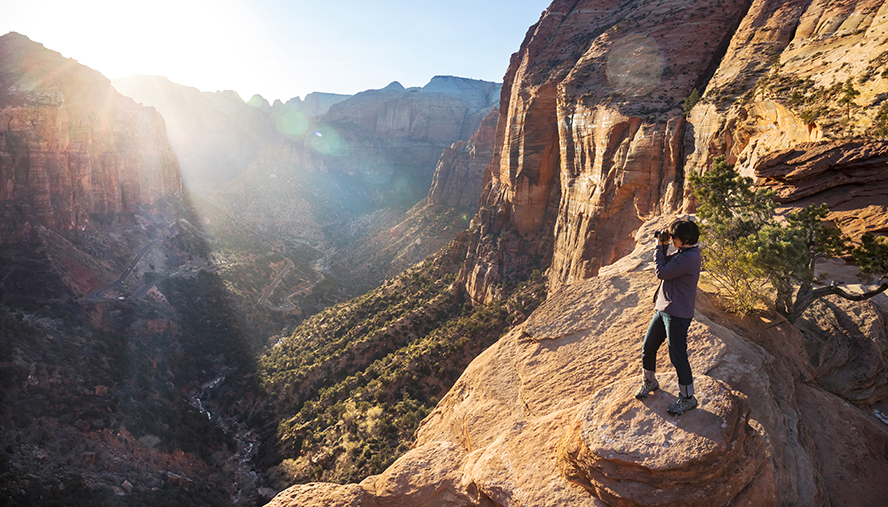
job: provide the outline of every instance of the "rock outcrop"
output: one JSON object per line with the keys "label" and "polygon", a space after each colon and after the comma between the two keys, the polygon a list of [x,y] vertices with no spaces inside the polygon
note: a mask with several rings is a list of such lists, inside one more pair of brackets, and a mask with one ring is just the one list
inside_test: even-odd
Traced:
{"label": "rock outcrop", "polygon": [[458,141],[444,150],[437,164],[427,199],[429,204],[451,206],[477,209],[486,167],[492,157],[497,122],[499,115],[498,109],[494,109],[482,121],[478,129],[468,141]]}
{"label": "rock outcrop", "polygon": [[[612,269],[595,278],[562,286],[527,320],[475,359],[418,430],[415,447],[387,470],[356,485],[296,485],[280,494],[271,506],[490,505],[494,506],[721,505],[880,505],[888,501],[881,479],[887,472],[888,427],[869,412],[869,403],[886,395],[879,393],[856,407],[833,393],[807,355],[816,346],[777,314],[765,312],[743,318],[721,312],[706,293],[699,293],[697,312],[689,333],[689,351],[701,406],[679,417],[667,415],[664,408],[678,396],[675,374],[663,349],[657,363],[661,388],[642,403],[631,395],[640,377],[640,342],[651,316],[650,302],[656,286],[651,270],[650,230],[663,224],[652,222],[638,231],[639,246]],[[866,319],[888,317],[884,295],[876,300],[852,304]],[[829,319],[811,318],[811,328],[828,329]],[[882,362],[873,362],[871,376],[887,372]]]}
{"label": "rock outcrop", "polygon": [[[594,496],[614,505],[658,505],[711,506],[728,504],[765,506],[777,504],[773,471],[763,448],[763,438],[748,424],[749,408],[745,396],[731,390],[725,383],[701,376],[695,383],[703,403],[699,408],[671,421],[665,407],[676,400],[675,396],[654,396],[639,404],[634,397],[638,379],[628,379],[603,388],[581,407],[578,416],[559,442],[558,459],[563,475],[570,481],[582,486]],[[673,378],[665,387],[666,392],[678,392],[677,382]]]}
{"label": "rock outcrop", "polygon": [[[474,246],[460,276],[460,284],[476,302],[494,301],[502,289],[534,268],[550,267],[550,289],[591,276],[632,250],[632,234],[648,216],[676,211],[691,212],[695,206],[684,174],[706,170],[716,156],[725,155],[744,175],[757,175],[765,185],[783,185],[789,207],[817,201],[837,205],[831,218],[854,235],[884,230],[885,174],[878,141],[888,130],[888,76],[883,33],[888,25],[888,4],[880,0],[861,0],[845,2],[756,0],[752,1],[623,2],[619,5],[599,0],[556,0],[530,30],[505,77],[494,156],[475,226]],[[786,181],[777,173],[813,176],[814,167],[830,170],[804,183]],[[696,88],[703,98],[685,115],[685,101]]]}
{"label": "rock outcrop", "polygon": [[23,237],[32,225],[41,224],[60,230],[88,227],[92,213],[103,214],[134,210],[138,204],[151,204],[161,196],[180,191],[182,186],[177,158],[168,143],[163,119],[155,110],[141,106],[117,93],[102,75],[16,33],[0,36],[0,223],[0,242]]}
{"label": "rock outcrop", "polygon": [[827,204],[831,210],[830,217],[844,232],[857,240],[865,232],[888,234],[888,178],[885,173],[888,168],[888,142],[871,140],[867,141],[829,141],[801,144],[763,156],[754,167],[757,185],[775,190],[778,202],[787,207]]}

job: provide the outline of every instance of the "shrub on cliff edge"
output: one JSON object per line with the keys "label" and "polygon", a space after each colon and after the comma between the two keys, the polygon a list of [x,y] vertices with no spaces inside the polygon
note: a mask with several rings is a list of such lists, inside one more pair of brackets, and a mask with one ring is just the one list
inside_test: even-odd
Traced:
{"label": "shrub on cliff edge", "polygon": [[[692,174],[689,179],[698,202],[697,214],[701,219],[701,238],[706,244],[703,254],[704,268],[722,293],[729,309],[742,313],[748,312],[767,295],[768,285],[773,293],[775,309],[794,323],[815,300],[830,294],[857,301],[868,299],[888,290],[888,239],[867,233],[857,245],[826,221],[829,210],[826,205],[808,207],[788,214],[785,223],[778,223],[774,215],[773,193],[762,189],[752,190],[752,179],[740,176],[726,161],[723,156],[715,160],[711,170],[702,175]],[[820,280],[815,275],[815,264],[819,259],[851,256],[861,271],[861,282],[876,281],[875,288],[861,292],[852,292],[835,280]]]}

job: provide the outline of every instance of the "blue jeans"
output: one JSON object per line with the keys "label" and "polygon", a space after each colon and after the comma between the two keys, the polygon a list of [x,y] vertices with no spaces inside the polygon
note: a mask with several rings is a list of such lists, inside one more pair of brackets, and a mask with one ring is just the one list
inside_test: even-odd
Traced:
{"label": "blue jeans", "polygon": [[680,385],[689,385],[693,384],[693,379],[687,351],[687,341],[688,331],[692,318],[681,318],[673,317],[660,311],[656,311],[654,316],[645,335],[643,345],[643,369],[656,372],[656,355],[659,348],[664,341],[668,340],[669,352],[670,359],[677,372]]}

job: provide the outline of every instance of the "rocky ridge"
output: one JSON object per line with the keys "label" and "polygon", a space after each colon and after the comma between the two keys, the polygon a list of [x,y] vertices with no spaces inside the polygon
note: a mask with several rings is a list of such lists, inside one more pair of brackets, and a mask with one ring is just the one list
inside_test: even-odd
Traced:
{"label": "rocky ridge", "polygon": [[103,76],[15,32],[0,37],[0,180],[1,241],[21,239],[33,225],[45,225],[61,230],[90,227],[90,215],[132,211],[140,204],[150,204],[160,197],[183,189],[177,158],[167,141],[163,118],[153,109],[140,106],[117,93]]}
{"label": "rocky ridge", "polygon": [[[833,383],[821,383],[809,353],[818,347],[814,337],[830,326],[828,318],[808,317],[804,324],[814,332],[801,333],[775,313],[765,312],[741,318],[721,312],[703,292],[689,335],[689,349],[701,406],[680,417],[668,416],[664,408],[677,397],[677,385],[665,351],[661,351],[658,366],[661,389],[642,402],[631,397],[639,375],[638,345],[651,315],[647,304],[657,286],[651,272],[652,250],[648,233],[663,222],[652,222],[638,231],[639,248],[608,271],[595,278],[563,286],[523,323],[475,359],[418,430],[415,447],[381,474],[352,485],[309,484],[293,486],[273,499],[271,506],[508,505],[879,505],[887,500],[879,479],[888,469],[881,450],[888,450],[888,428],[868,410],[849,404]],[[848,330],[874,317],[884,323],[888,313],[888,298],[858,303],[829,300],[821,306],[841,305],[854,322],[842,324]],[[847,361],[838,367],[849,375],[878,381],[887,369]],[[861,336],[851,341],[861,344],[869,340]]]}

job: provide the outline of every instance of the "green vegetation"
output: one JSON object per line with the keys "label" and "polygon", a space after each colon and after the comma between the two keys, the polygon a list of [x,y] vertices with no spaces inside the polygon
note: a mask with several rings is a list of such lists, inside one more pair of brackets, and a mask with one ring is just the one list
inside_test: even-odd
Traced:
{"label": "green vegetation", "polygon": [[690,95],[685,99],[683,109],[684,116],[688,116],[693,108],[701,99],[700,93],[696,87],[692,91]]}
{"label": "green vegetation", "polygon": [[711,170],[701,175],[691,174],[689,179],[698,200],[697,215],[701,220],[701,240],[706,246],[703,250],[703,268],[706,276],[716,286],[727,309],[734,312],[745,314],[752,310],[763,298],[760,281],[764,276],[763,270],[752,261],[750,253],[744,250],[739,243],[740,239],[754,234],[772,218],[774,209],[773,194],[764,190],[752,191],[752,179],[742,177],[734,171],[723,156],[716,159]]}
{"label": "green vegetation", "polygon": [[888,137],[888,101],[883,101],[879,109],[873,124],[872,135],[883,138]]}
{"label": "green vegetation", "polygon": [[[829,210],[826,205],[809,207],[789,213],[784,223],[779,223],[774,215],[773,193],[760,189],[753,192],[751,179],[742,177],[719,156],[711,170],[702,175],[691,175],[690,180],[698,201],[698,215],[702,220],[701,228],[702,240],[706,245],[704,252],[704,267],[722,294],[728,308],[741,313],[750,312],[757,303],[766,299],[769,289],[774,295],[774,308],[793,324],[815,300],[830,294],[853,300],[868,299],[888,289],[888,240],[867,233],[857,245],[826,221]],[[861,271],[861,281],[880,279],[876,288],[859,293],[849,292],[836,281],[818,280],[815,276],[815,264],[819,259],[851,256]]]}
{"label": "green vegetation", "polygon": [[[239,443],[219,425],[221,413],[212,404],[213,420],[195,407],[200,386],[223,375],[249,377],[254,373],[256,356],[266,345],[268,337],[298,323],[302,317],[261,307],[249,289],[267,287],[285,261],[280,254],[267,255],[269,248],[229,223],[237,238],[209,237],[196,224],[207,225],[181,202],[166,202],[167,210],[143,209],[135,219],[132,215],[94,215],[96,229],[61,234],[41,229],[25,242],[0,246],[0,468],[0,503],[23,505],[230,505],[233,488],[244,487],[243,506],[257,504],[256,487],[237,482],[243,465],[235,458]],[[157,291],[140,298],[109,302],[86,302],[87,292],[116,278],[146,243],[158,239],[120,291],[127,295],[144,281],[158,277]],[[302,275],[317,275],[297,260],[295,284]],[[117,495],[125,477],[135,488],[123,498]],[[223,258],[234,267],[231,271],[212,263],[214,258]],[[223,217],[213,217],[213,225],[228,227]],[[167,471],[177,478],[166,480]],[[238,245],[254,245],[243,251]]]}
{"label": "green vegetation", "polygon": [[257,375],[269,397],[269,405],[278,423],[274,435],[275,449],[261,457],[271,468],[269,474],[280,488],[295,482],[317,481],[354,482],[383,470],[408,449],[417,426],[452,385],[471,360],[501,336],[511,326],[520,323],[540,304],[545,294],[543,277],[534,277],[534,282],[521,284],[506,301],[476,308],[451,291],[456,266],[447,260],[460,257],[444,254],[415,266],[387,284],[365,295],[327,310],[311,318],[260,358]]}

